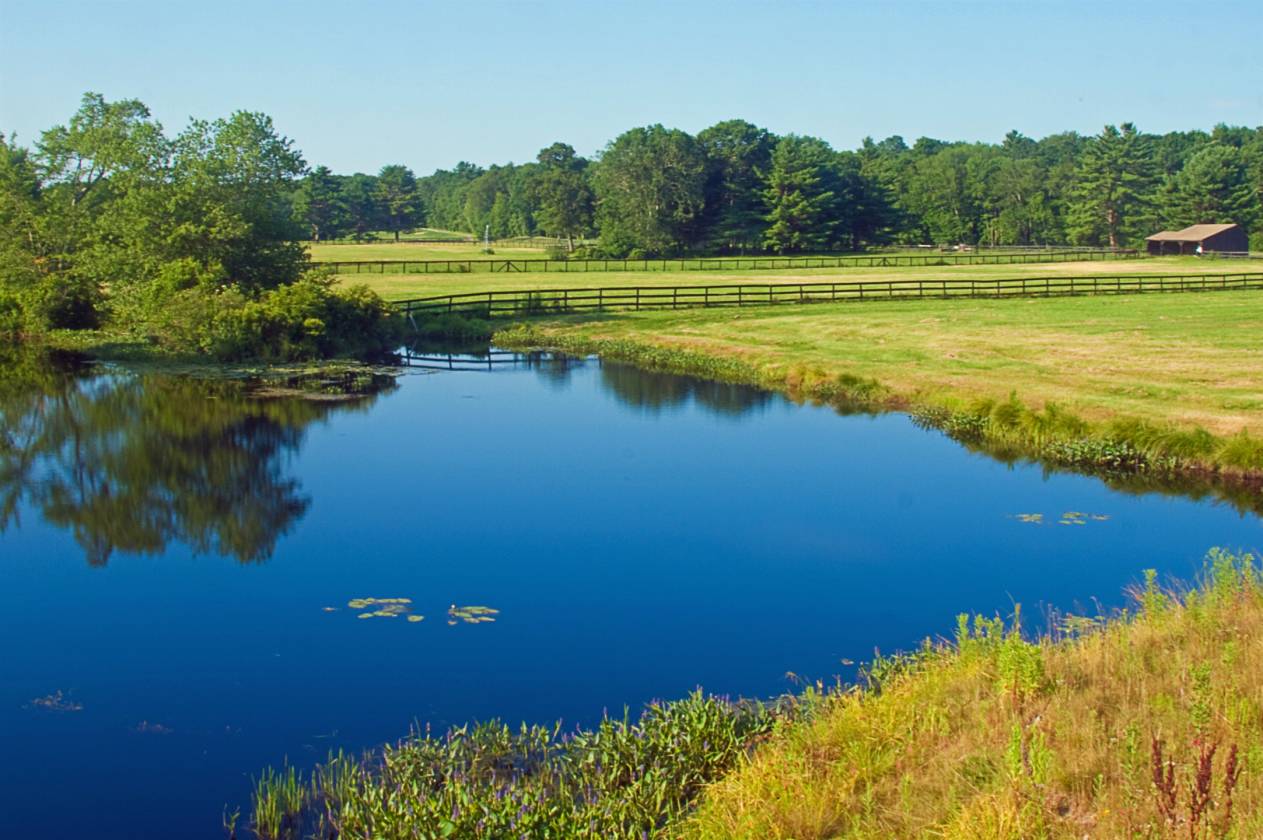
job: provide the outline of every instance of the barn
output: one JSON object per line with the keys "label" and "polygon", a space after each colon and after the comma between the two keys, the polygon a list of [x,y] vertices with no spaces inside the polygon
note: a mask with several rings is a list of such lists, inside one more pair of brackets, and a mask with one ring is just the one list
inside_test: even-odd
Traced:
{"label": "barn", "polygon": [[1245,230],[1236,224],[1196,224],[1178,231],[1163,231],[1146,238],[1147,250],[1150,255],[1197,254],[1199,245],[1202,252],[1214,251],[1225,252],[1248,252],[1248,238]]}

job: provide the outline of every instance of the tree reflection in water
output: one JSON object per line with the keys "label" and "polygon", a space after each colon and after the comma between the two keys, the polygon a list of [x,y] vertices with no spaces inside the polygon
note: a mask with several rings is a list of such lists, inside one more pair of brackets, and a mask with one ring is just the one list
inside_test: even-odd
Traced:
{"label": "tree reflection in water", "polygon": [[8,349],[0,357],[5,376],[0,377],[0,532],[19,525],[22,510],[38,511],[44,520],[72,532],[90,564],[103,567],[115,551],[143,554],[160,554],[171,541],[184,543],[197,553],[230,556],[245,564],[270,558],[278,539],[293,528],[311,505],[299,482],[285,472],[286,457],[300,448],[306,427],[336,411],[366,407],[382,389],[394,387],[391,377],[374,376],[368,393],[349,400],[314,400],[291,396],[259,397],[253,382],[91,368],[74,359]]}

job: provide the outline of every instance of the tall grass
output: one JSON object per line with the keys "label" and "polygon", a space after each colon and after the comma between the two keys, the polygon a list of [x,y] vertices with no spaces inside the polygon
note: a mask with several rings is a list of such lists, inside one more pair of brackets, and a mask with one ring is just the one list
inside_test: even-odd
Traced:
{"label": "tall grass", "polygon": [[743,762],[750,748],[786,721],[804,714],[820,697],[818,691],[773,705],[729,701],[697,693],[680,701],[650,704],[639,718],[606,719],[593,729],[563,732],[559,726],[511,728],[499,722],[453,728],[440,737],[420,732],[375,754],[357,758],[334,754],[309,777],[296,776],[292,768],[265,772],[254,795],[252,826],[263,840],[355,838],[474,837],[643,838],[685,814],[703,787]]}
{"label": "tall grass", "polygon": [[1152,570],[1131,592],[1133,606],[1108,616],[1053,616],[1047,633],[1035,639],[1023,632],[1020,607],[1011,620],[960,615],[954,639],[926,644],[910,654],[879,657],[862,669],[859,685],[826,689],[817,685],[773,705],[734,703],[697,693],[677,702],[651,704],[638,719],[607,719],[591,730],[563,732],[559,726],[510,728],[498,722],[453,728],[440,738],[423,732],[362,758],[337,753],[307,777],[288,767],[266,771],[257,784],[250,824],[260,838],[651,838],[874,838],[878,837],[1013,838],[1263,838],[1263,563],[1251,555],[1212,550],[1196,586],[1163,588]]}
{"label": "tall grass", "polygon": [[812,721],[784,729],[746,765],[708,789],[698,813],[670,833],[687,838],[764,838],[935,837],[958,838],[1263,838],[1263,568],[1254,556],[1212,551],[1202,581],[1192,589],[1162,589],[1152,573],[1133,592],[1135,607],[1111,618],[1062,616],[1051,635],[1029,641],[1012,625],[963,617],[955,641],[927,647],[881,682],[879,689],[832,694]]}

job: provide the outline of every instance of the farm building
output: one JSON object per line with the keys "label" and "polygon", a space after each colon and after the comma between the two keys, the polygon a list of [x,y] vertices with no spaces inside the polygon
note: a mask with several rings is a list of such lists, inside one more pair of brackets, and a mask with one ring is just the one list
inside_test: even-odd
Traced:
{"label": "farm building", "polygon": [[1202,252],[1212,251],[1227,252],[1248,252],[1248,240],[1246,232],[1238,224],[1196,224],[1178,231],[1163,231],[1146,238],[1148,254],[1155,255],[1186,254],[1199,253],[1198,245]]}

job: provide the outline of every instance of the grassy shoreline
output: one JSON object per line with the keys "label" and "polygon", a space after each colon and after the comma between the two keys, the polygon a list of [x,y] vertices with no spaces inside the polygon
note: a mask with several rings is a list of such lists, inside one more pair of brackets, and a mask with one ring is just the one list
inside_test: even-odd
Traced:
{"label": "grassy shoreline", "polygon": [[1257,837],[1263,828],[1263,567],[1255,557],[1212,550],[1197,587],[1162,588],[1148,571],[1145,586],[1131,590],[1135,607],[1101,616],[1057,616],[1050,632],[1033,639],[1022,633],[1019,606],[1011,620],[961,615],[954,641],[926,642],[913,653],[877,659],[862,670],[860,686],[813,687],[769,706],[694,695],[681,701],[650,704],[639,719],[607,720],[592,730],[563,733],[559,727],[461,726],[439,736],[421,732],[363,756],[334,755],[307,777],[291,768],[266,771],[257,783],[249,825],[260,838],[548,836],[586,838],[813,838],[938,836],[952,838]]}
{"label": "grassy shoreline", "polygon": [[552,349],[580,355],[594,354],[662,371],[694,375],[768,388],[791,397],[846,407],[904,411],[964,442],[1019,453],[1057,465],[1137,472],[1213,475],[1247,483],[1263,480],[1263,398],[1256,381],[1263,359],[1249,338],[1263,312],[1263,295],[1223,292],[1215,297],[1179,295],[1125,298],[989,301],[962,303],[912,302],[848,304],[779,309],[665,311],[593,318],[570,317],[508,327],[495,333],[494,343],[509,349]]}

